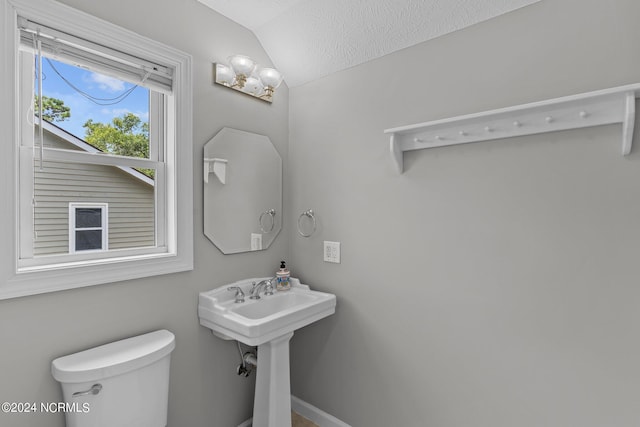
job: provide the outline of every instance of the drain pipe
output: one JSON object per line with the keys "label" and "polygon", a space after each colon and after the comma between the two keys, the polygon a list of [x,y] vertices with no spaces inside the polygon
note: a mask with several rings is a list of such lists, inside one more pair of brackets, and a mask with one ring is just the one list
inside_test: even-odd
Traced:
{"label": "drain pipe", "polygon": [[243,353],[241,345],[239,341],[237,341],[238,350],[241,358],[241,363],[237,366],[236,371],[238,375],[242,375],[247,377],[252,373],[253,369],[257,367],[257,358],[256,353],[252,351],[248,351]]}
{"label": "drain pipe", "polygon": [[244,362],[246,366],[247,364],[255,368],[257,367],[258,360],[256,354],[252,352],[246,352],[243,356],[243,362]]}

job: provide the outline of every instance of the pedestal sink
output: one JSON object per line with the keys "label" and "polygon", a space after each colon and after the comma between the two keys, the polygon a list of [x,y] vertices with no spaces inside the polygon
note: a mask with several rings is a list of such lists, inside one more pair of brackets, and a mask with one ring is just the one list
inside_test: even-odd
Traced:
{"label": "pedestal sink", "polygon": [[[291,411],[289,365],[289,342],[295,330],[335,313],[336,295],[310,290],[309,286],[302,284],[296,278],[291,278],[292,288],[287,291],[274,292],[273,295],[261,295],[260,300],[249,299],[249,293],[253,282],[259,282],[265,278],[254,278],[233,283],[209,291],[200,293],[198,311],[200,324],[212,330],[215,335],[226,340],[237,340],[245,344],[258,347],[258,363],[253,418],[253,427],[282,427],[291,425]],[[236,286],[242,289],[246,296],[245,301],[236,303],[234,293],[226,290],[232,286]]]}

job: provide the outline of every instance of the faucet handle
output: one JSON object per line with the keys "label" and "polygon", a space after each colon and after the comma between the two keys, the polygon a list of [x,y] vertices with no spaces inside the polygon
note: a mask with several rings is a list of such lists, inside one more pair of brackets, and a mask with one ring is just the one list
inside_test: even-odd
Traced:
{"label": "faucet handle", "polygon": [[227,288],[228,291],[236,291],[235,298],[235,303],[242,303],[246,300],[244,300],[245,295],[241,288],[237,286],[232,286]]}
{"label": "faucet handle", "polygon": [[269,279],[265,287],[265,290],[264,295],[273,295],[273,289],[274,291],[273,283],[273,279]]}

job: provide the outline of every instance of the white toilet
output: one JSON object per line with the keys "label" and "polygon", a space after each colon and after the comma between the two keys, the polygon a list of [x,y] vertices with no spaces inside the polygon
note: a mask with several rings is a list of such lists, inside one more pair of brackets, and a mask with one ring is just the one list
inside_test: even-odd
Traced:
{"label": "white toilet", "polygon": [[169,385],[170,356],[175,346],[175,336],[165,329],[146,334],[111,343],[59,358],[52,361],[52,373],[54,378],[61,383],[65,405],[66,427],[165,427],[167,423],[168,389]]}

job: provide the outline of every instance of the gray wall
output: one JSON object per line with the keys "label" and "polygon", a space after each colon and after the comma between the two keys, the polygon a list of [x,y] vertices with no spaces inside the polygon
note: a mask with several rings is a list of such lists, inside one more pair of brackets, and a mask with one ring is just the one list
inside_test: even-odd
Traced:
{"label": "gray wall", "polygon": [[[637,426],[640,376],[640,291],[637,268],[640,251],[640,137],[630,157],[621,157],[621,127],[610,126],[415,152],[405,155],[405,173],[398,176],[391,162],[383,129],[468,113],[640,82],[640,3],[636,0],[548,0],[291,90],[289,167],[291,175],[290,218],[311,207],[318,214],[318,232],[308,240],[291,233],[291,270],[312,286],[338,294],[337,314],[297,333],[292,340],[292,391],[297,396],[355,426],[512,427]],[[322,262],[322,240],[342,241],[342,265]]]}
{"label": "gray wall", "polygon": [[[279,260],[287,255],[287,235],[282,232],[269,250],[225,257],[203,236],[203,203],[202,160],[204,144],[223,127],[227,126],[269,136],[285,162],[288,149],[288,89],[284,86],[279,89],[272,106],[212,85],[212,61],[222,61],[234,53],[245,53],[263,64],[271,63],[252,33],[215,13],[194,0],[124,0],[104,2],[90,2],[83,0],[64,0],[67,4],[192,54],[194,75],[194,218],[195,270],[190,272],[9,300],[0,301],[0,401],[39,402],[56,402],[62,399],[59,386],[50,375],[50,363],[54,358],[103,343],[161,328],[167,328],[176,334],[177,344],[172,360],[169,414],[169,426],[210,427],[226,427],[237,425],[251,416],[254,380],[234,375],[238,359],[235,343],[219,340],[198,325],[197,310],[197,293],[240,279],[271,274],[279,265]],[[15,427],[60,427],[65,424],[63,415],[0,414],[0,425]]]}

